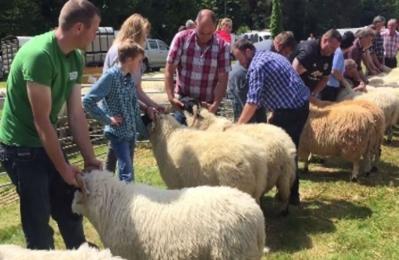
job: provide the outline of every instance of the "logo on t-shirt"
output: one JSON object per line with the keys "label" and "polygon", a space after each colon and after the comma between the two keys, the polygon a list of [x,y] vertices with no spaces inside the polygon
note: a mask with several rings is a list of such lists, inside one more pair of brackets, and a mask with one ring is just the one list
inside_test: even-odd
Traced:
{"label": "logo on t-shirt", "polygon": [[72,71],[74,72],[70,72],[69,75],[69,80],[72,80],[70,81],[75,80],[76,80],[78,76],[78,72],[76,71]]}

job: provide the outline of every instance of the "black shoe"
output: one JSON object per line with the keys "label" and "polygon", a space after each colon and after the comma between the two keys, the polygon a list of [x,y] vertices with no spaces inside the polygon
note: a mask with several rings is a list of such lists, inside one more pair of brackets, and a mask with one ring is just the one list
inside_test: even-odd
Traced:
{"label": "black shoe", "polygon": [[300,204],[300,200],[299,195],[295,196],[291,196],[289,202],[290,205],[299,206]]}

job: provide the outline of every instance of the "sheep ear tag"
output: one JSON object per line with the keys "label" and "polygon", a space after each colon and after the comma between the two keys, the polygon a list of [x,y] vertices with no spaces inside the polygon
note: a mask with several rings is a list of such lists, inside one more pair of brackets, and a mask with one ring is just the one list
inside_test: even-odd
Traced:
{"label": "sheep ear tag", "polygon": [[82,174],[78,174],[77,176],[76,174],[76,180],[81,191],[84,195],[88,195],[90,194],[89,190],[88,190],[83,177]]}

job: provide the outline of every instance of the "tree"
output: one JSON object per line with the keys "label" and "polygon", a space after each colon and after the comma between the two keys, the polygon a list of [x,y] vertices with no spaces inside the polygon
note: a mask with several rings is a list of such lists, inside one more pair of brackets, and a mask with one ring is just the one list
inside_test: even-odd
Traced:
{"label": "tree", "polygon": [[271,16],[270,27],[271,33],[273,38],[279,33],[283,30],[282,19],[282,11],[281,4],[280,0],[273,0],[272,3],[272,12]]}

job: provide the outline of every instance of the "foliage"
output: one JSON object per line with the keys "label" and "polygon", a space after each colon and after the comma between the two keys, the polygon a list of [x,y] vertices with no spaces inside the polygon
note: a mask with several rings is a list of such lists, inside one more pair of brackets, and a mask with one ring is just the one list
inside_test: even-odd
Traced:
{"label": "foliage", "polygon": [[281,0],[273,0],[272,3],[272,13],[271,15],[270,28],[273,39],[279,32],[283,31],[282,21],[282,17]]}

